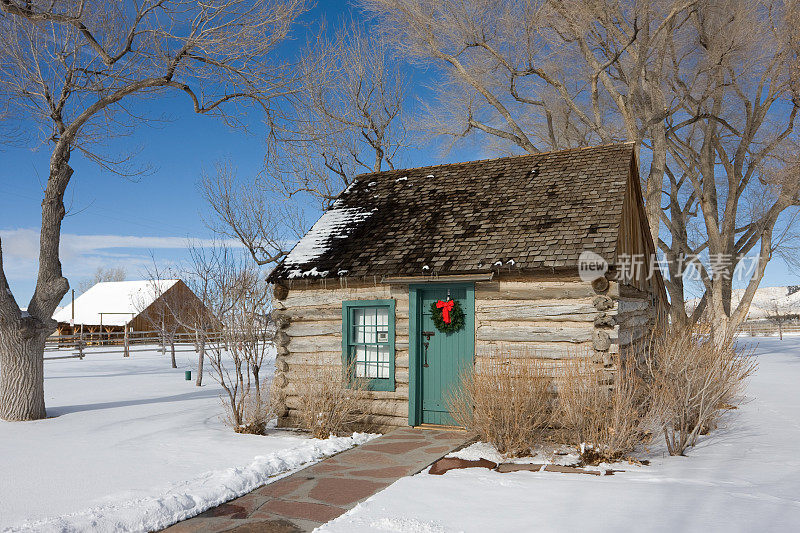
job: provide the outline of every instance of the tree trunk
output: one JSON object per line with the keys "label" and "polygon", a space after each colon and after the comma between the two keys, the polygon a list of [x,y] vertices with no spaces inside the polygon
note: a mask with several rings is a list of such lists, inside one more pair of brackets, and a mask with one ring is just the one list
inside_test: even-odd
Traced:
{"label": "tree trunk", "polygon": [[45,419],[43,359],[46,338],[57,329],[57,324],[51,318],[58,304],[69,289],[69,284],[62,275],[59,253],[61,222],[65,214],[63,196],[73,171],[68,164],[69,159],[68,142],[61,137],[51,157],[49,178],[42,205],[42,220],[39,243],[39,269],[35,292],[29,303],[26,313],[22,313],[8,285],[3,268],[2,244],[0,242],[0,418],[11,421]]}
{"label": "tree trunk", "polygon": [[205,341],[201,340],[199,344],[198,366],[198,370],[196,382],[196,386],[200,387],[202,385],[203,373],[204,360],[205,352]]}
{"label": "tree trunk", "polygon": [[174,339],[170,338],[171,361],[172,368],[177,368],[175,352],[175,346]]}
{"label": "tree trunk", "polygon": [[45,418],[43,356],[45,341],[48,336],[46,332],[37,332],[32,335],[24,335],[31,330],[6,324],[0,330],[0,418],[11,421],[35,420]]}
{"label": "tree trunk", "polygon": [[259,377],[259,373],[260,369],[258,365],[252,365],[252,371],[254,379],[256,391],[256,397],[259,404],[261,400],[261,394]]}

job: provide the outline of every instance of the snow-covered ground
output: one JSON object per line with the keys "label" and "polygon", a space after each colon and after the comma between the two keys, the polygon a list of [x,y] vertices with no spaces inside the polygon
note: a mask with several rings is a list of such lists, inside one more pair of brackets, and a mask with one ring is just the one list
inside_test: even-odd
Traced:
{"label": "snow-covered ground", "polygon": [[168,357],[156,351],[134,352],[128,360],[117,354],[93,354],[90,350],[86,358],[49,361],[45,362],[45,392],[50,419],[35,422],[11,423],[0,421],[0,530],[71,531],[154,530],[254,489],[272,477],[347,448],[370,437],[363,435],[319,441],[294,432],[271,430],[267,436],[237,435],[221,421],[220,387],[207,374],[203,388],[184,380],[184,370],[196,368],[196,355],[192,352],[179,354],[179,369],[171,369]]}
{"label": "snow-covered ground", "polygon": [[724,426],[705,438],[684,457],[666,457],[659,441],[646,455],[653,463],[647,467],[620,465],[626,472],[601,477],[572,474],[518,472],[502,474],[482,469],[455,470],[438,477],[424,473],[402,479],[319,530],[326,533],[371,531],[411,532],[624,531],[746,531],[800,531],[800,338],[749,340],[758,343],[759,370],[748,386],[748,402],[726,418]]}

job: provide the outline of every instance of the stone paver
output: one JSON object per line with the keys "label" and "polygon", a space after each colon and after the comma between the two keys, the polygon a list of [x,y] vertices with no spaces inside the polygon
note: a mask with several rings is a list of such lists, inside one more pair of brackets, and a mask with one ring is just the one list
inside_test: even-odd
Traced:
{"label": "stone paver", "polygon": [[263,486],[246,495],[206,511],[198,516],[176,524],[164,531],[171,533],[203,532],[270,533],[296,533],[310,531],[322,524],[335,518],[402,477],[417,473],[444,455],[468,442],[469,436],[463,431],[410,428],[397,429],[362,446],[348,450],[272,483]]}

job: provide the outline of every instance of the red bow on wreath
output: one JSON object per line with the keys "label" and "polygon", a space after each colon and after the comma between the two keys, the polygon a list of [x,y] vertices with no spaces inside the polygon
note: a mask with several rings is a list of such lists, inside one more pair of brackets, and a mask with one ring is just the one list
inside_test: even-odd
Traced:
{"label": "red bow on wreath", "polygon": [[442,301],[440,300],[436,302],[436,307],[442,310],[442,317],[445,324],[450,324],[451,322],[450,312],[453,308],[455,303],[454,300]]}

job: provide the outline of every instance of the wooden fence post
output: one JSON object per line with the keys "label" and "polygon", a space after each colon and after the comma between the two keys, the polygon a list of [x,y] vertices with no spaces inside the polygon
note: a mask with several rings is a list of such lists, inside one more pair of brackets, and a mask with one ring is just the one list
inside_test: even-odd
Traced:
{"label": "wooden fence post", "polygon": [[84,337],[83,324],[81,324],[80,327],[80,334],[78,344],[78,348],[80,359],[82,360],[84,356]]}

